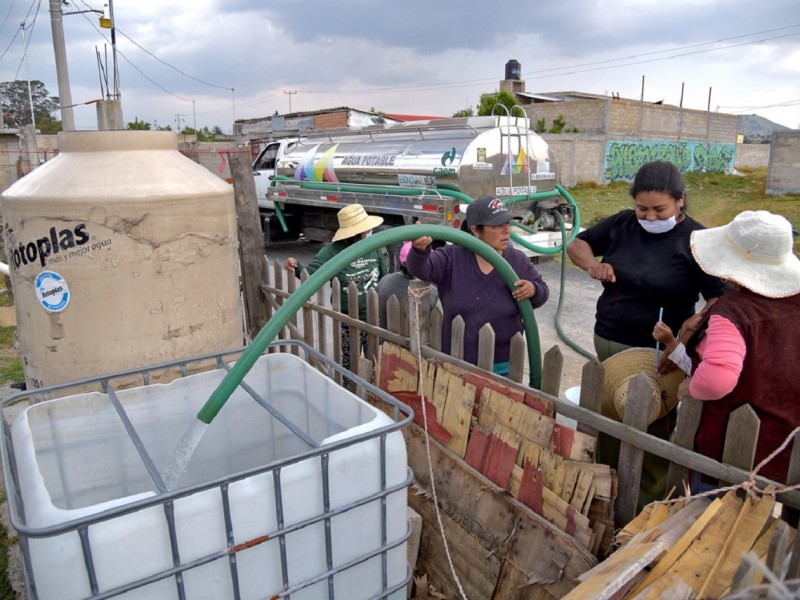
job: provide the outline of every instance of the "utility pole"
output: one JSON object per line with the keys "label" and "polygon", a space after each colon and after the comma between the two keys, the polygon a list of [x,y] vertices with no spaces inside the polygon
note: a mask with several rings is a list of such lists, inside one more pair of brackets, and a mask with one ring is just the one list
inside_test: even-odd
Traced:
{"label": "utility pole", "polygon": [[75,125],[66,55],[61,4],[61,0],[49,0],[49,5],[55,60],[62,126],[62,131],[75,131]]}
{"label": "utility pole", "polygon": [[35,121],[34,106],[32,96],[31,84],[28,60],[27,55],[27,47],[25,35],[25,23],[23,22],[19,25],[21,26],[24,55],[25,60],[28,84],[28,88],[29,102],[31,114],[31,125],[32,123],[34,134],[35,132]]}
{"label": "utility pole", "polygon": [[177,132],[175,133],[180,134],[181,132],[181,123],[182,117],[184,117],[187,115],[183,114],[179,114],[175,114],[177,125]]}
{"label": "utility pole", "polygon": [[113,99],[119,101],[121,100],[120,82],[117,57],[116,40],[116,31],[113,6],[113,0],[109,0],[108,4],[110,24],[110,31],[112,50],[113,76],[114,88]]}
{"label": "utility pole", "polygon": [[293,113],[292,112],[291,103],[291,96],[298,93],[295,89],[294,91],[283,91],[283,93],[289,95],[289,114]]}

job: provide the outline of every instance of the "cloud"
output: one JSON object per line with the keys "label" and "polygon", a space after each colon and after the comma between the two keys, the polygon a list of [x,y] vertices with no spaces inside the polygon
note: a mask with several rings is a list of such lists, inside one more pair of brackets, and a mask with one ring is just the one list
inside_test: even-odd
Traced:
{"label": "cloud", "polygon": [[[508,59],[519,60],[528,92],[573,90],[638,97],[645,77],[645,99],[678,103],[684,83],[684,107],[705,109],[712,88],[712,105],[755,105],[765,91],[781,103],[800,99],[797,53],[800,49],[800,15],[795,0],[773,0],[756,8],[746,1],[619,0],[612,5],[589,0],[548,3],[519,3],[512,7],[495,7],[476,0],[457,2],[381,2],[362,0],[321,1],[259,0],[114,0],[123,113],[166,124],[175,121],[175,114],[196,112],[199,125],[230,127],[233,118],[259,117],[292,110],[306,111],[338,106],[446,116],[468,104],[476,106],[481,93],[496,91]],[[95,98],[100,92],[97,46],[103,67],[110,58],[108,31],[97,28],[95,16],[64,16],[64,27],[74,102]],[[40,8],[28,53],[32,77],[43,81],[55,96],[57,87],[47,9]],[[19,39],[10,44],[14,29],[9,23],[20,22],[36,0],[23,6],[19,0],[0,35],[0,49],[11,46],[0,62],[0,80],[25,79]],[[792,126],[800,122],[800,107],[766,110],[764,116]],[[90,128],[95,118],[89,109],[83,122]]]}

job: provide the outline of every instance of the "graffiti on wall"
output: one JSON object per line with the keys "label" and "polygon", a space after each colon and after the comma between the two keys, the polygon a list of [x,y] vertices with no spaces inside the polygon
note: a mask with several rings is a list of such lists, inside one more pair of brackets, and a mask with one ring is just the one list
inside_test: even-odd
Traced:
{"label": "graffiti on wall", "polygon": [[654,160],[666,160],[672,162],[683,172],[703,171],[710,172],[722,172],[733,168],[735,148],[735,144],[714,144],[698,142],[638,141],[617,141],[609,140],[606,145],[604,161],[604,177],[606,181],[625,180],[632,180],[641,165]]}

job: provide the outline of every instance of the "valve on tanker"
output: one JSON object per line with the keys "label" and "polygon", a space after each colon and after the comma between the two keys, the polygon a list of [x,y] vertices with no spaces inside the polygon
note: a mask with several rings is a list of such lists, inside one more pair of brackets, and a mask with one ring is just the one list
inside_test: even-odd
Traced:
{"label": "valve on tanker", "polygon": [[559,231],[560,227],[559,220],[556,215],[561,215],[563,221],[571,221],[574,217],[574,209],[573,205],[565,203],[561,203],[556,199],[548,199],[535,202],[533,207],[534,223],[537,230],[554,231]]}

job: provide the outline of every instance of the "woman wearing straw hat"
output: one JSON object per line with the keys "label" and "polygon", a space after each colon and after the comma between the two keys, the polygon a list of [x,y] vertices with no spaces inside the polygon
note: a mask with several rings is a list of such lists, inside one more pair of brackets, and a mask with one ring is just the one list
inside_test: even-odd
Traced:
{"label": "woman wearing straw hat", "polygon": [[[732,411],[748,403],[760,418],[760,427],[755,456],[756,465],[776,450],[800,422],[800,387],[796,374],[800,360],[800,261],[793,252],[793,233],[791,225],[784,217],[764,211],[745,211],[736,216],[729,225],[695,232],[691,235],[691,251],[704,272],[731,281],[737,289],[725,294],[712,306],[688,348],[695,361],[694,374],[680,385],[679,396],[690,396],[703,402],[702,416],[695,440],[695,450],[717,460],[721,459],[727,420]],[[785,482],[792,445],[790,444],[762,468],[759,473],[773,480]]]}
{"label": "woman wearing straw hat", "polygon": [[[383,217],[368,215],[362,205],[355,203],[344,207],[337,214],[339,226],[330,243],[323,246],[308,265],[304,267],[292,256],[285,260],[284,266],[287,271],[295,273],[298,277],[304,269],[311,275],[325,263],[351,245],[363,239],[375,228],[383,223]],[[378,281],[389,271],[381,251],[375,250],[364,256],[357,258],[336,275],[341,285],[340,304],[342,313],[347,314],[349,309],[348,300],[348,285],[354,281],[358,290],[359,310],[359,318],[366,321],[366,297],[369,290],[377,288]],[[342,366],[346,369],[350,369],[350,326],[342,326],[341,331],[342,355]],[[360,343],[362,351],[366,352],[366,331],[360,331]]]}

